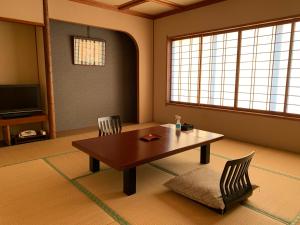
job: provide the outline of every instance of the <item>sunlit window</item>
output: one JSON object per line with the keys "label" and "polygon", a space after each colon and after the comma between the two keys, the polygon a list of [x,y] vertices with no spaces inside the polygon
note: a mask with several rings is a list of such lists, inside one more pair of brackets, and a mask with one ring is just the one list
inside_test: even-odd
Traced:
{"label": "sunlit window", "polygon": [[175,41],[172,42],[172,62],[171,75],[172,73],[171,82],[171,100],[174,101],[190,103],[197,103],[198,93],[199,66],[199,52],[200,38],[199,37],[195,38],[191,38]]}
{"label": "sunlit window", "polygon": [[201,69],[200,104],[206,104],[224,106],[234,106],[235,85],[236,75],[237,43],[238,45],[238,32],[234,32],[232,33],[228,33],[209,36],[203,37],[202,50],[201,65]]}
{"label": "sunlit window", "polygon": [[286,87],[286,83],[288,67],[289,50],[291,30],[291,24],[281,25],[261,28],[242,31],[239,80],[238,107],[242,108],[253,109],[282,112],[284,111],[284,106]]}
{"label": "sunlit window", "polygon": [[288,23],[247,29],[242,29],[232,32],[223,32],[218,33],[201,35],[195,37],[179,39],[171,41],[170,95],[170,102],[185,103],[229,108],[246,111],[258,111],[290,115],[295,114],[300,115],[300,22],[292,22]]}
{"label": "sunlit window", "polygon": [[291,63],[291,67],[289,85],[288,97],[287,108],[287,112],[289,113],[300,114],[300,22],[297,22],[295,25],[294,39],[293,43],[293,47]]}

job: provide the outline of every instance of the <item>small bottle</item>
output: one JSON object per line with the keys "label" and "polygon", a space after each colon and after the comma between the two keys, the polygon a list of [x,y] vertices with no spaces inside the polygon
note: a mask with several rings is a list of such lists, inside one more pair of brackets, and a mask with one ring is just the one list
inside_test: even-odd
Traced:
{"label": "small bottle", "polygon": [[176,123],[176,131],[181,131],[181,124],[180,119],[181,121],[181,116],[177,115],[175,115]]}

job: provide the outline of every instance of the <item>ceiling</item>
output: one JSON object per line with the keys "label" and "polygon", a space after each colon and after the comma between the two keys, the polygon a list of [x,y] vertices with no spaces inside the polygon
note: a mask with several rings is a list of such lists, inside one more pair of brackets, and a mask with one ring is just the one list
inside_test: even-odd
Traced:
{"label": "ceiling", "polygon": [[226,0],[69,0],[72,1],[77,2],[98,7],[112,10],[117,11],[124,13],[142,17],[151,19],[155,19],[160,18],[185,11],[206,6],[218,3]]}

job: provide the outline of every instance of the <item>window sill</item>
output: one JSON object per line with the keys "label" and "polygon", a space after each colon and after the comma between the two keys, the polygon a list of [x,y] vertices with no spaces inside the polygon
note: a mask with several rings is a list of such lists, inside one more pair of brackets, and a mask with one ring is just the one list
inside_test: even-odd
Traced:
{"label": "window sill", "polygon": [[284,113],[270,112],[265,112],[257,110],[240,109],[236,109],[229,107],[224,107],[209,105],[202,105],[190,103],[172,102],[166,102],[166,106],[174,106],[185,107],[203,109],[211,110],[216,111],[220,111],[234,113],[242,114],[246,114],[254,116],[259,116],[271,118],[276,118],[283,119],[300,121],[300,115]]}

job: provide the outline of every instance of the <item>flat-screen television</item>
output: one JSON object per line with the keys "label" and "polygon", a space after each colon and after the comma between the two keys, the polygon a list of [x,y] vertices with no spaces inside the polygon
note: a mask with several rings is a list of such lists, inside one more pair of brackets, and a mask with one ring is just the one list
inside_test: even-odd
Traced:
{"label": "flat-screen television", "polygon": [[0,85],[0,118],[12,118],[17,117],[30,116],[35,114],[42,113],[41,104],[40,88],[39,85],[31,84],[33,85]]}

